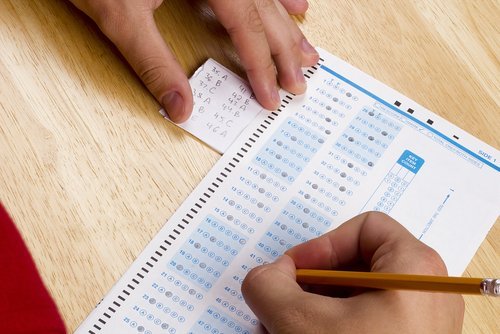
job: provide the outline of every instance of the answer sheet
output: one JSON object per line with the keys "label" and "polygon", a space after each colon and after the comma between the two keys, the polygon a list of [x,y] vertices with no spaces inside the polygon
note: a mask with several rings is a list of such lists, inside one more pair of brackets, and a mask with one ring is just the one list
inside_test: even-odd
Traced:
{"label": "answer sheet", "polygon": [[[308,84],[308,92],[298,97],[282,91],[282,107],[276,112],[263,110],[256,104],[250,107],[253,119],[200,184],[163,227],[130,268],[77,330],[78,334],[115,333],[263,333],[258,320],[244,302],[240,289],[242,281],[251,268],[274,260],[289,248],[333,229],[346,220],[364,211],[375,210],[385,212],[400,222],[418,238],[438,251],[443,258],[451,275],[461,275],[498,216],[500,207],[499,151],[475,138],[352,66],[322,50],[320,63],[304,71]],[[235,82],[217,88],[233,98],[232,102],[223,97],[223,103],[237,108],[246,98]],[[212,62],[197,74],[204,77],[204,72],[223,68]],[[197,109],[204,105],[204,100],[195,100]]]}

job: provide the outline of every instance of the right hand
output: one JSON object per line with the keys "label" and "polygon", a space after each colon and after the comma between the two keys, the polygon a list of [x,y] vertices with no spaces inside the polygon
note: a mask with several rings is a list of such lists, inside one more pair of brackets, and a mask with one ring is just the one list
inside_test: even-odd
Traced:
{"label": "right hand", "polygon": [[[447,270],[439,255],[433,250],[415,238],[400,224],[385,214],[374,212],[370,212],[355,217],[331,232],[291,249],[274,263],[252,269],[243,282],[242,291],[247,303],[270,333],[399,333],[461,333],[464,311],[463,297],[455,294],[389,290],[362,290],[343,298],[321,295],[304,291],[296,282],[295,275],[296,268],[341,270],[361,266],[370,271],[383,272],[435,275],[447,275]],[[330,295],[339,291],[331,288]]]}

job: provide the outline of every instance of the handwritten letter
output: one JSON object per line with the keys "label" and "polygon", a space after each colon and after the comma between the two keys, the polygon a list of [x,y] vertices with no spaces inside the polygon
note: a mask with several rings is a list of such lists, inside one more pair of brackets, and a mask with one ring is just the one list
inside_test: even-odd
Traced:
{"label": "handwritten letter", "polygon": [[[250,86],[246,82],[224,67],[210,58],[195,73],[190,79],[194,101],[194,106],[192,115],[188,121],[178,125],[195,136],[220,153],[224,153],[242,131],[263,109],[253,96]],[[169,118],[163,109],[159,112],[167,119]]]}

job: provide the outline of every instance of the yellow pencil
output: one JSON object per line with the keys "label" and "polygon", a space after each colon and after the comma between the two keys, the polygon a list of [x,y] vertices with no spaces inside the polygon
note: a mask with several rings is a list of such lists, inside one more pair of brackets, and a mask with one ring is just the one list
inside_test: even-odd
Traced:
{"label": "yellow pencil", "polygon": [[380,289],[388,289],[411,290],[443,292],[465,294],[479,294],[493,296],[500,296],[500,279],[438,276],[387,273],[342,271],[324,270],[298,269],[296,273],[296,280],[300,283],[323,285],[360,287]]}

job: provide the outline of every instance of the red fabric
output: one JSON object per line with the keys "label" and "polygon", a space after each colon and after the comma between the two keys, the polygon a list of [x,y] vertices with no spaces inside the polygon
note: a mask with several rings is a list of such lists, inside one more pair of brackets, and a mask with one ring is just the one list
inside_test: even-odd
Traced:
{"label": "red fabric", "polygon": [[0,334],[59,334],[66,333],[65,327],[55,304],[44,286],[29,252],[15,226],[0,202]]}

